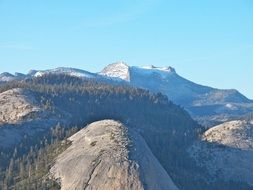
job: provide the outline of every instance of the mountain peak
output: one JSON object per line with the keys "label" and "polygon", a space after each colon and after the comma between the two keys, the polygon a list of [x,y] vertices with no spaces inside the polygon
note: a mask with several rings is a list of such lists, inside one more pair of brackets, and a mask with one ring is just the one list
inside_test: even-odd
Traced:
{"label": "mountain peak", "polygon": [[6,77],[15,77],[13,75],[7,72],[4,72],[0,74],[1,77],[5,76]]}
{"label": "mountain peak", "polygon": [[123,61],[119,61],[111,64],[118,65],[119,65],[128,67],[127,63]]}
{"label": "mountain peak", "polygon": [[175,69],[174,68],[169,66],[167,67],[159,67],[152,65],[148,66],[144,66],[140,67],[134,66],[131,67],[126,64],[125,62],[121,61],[118,62],[110,64],[103,69],[99,74],[109,77],[116,78],[118,78],[126,81],[130,81],[130,69],[132,72],[138,70],[138,72],[145,73],[154,73],[152,72],[158,73],[163,76],[166,77],[168,73],[176,73]]}
{"label": "mountain peak", "polygon": [[15,77],[15,76],[7,72],[3,72],[5,73],[1,73],[0,76],[0,81],[5,81],[5,82],[13,80]]}
{"label": "mountain peak", "polygon": [[120,79],[129,81],[130,80],[129,67],[125,62],[121,61],[119,62],[118,62],[110,64],[103,69],[100,73],[102,75],[115,78],[119,78]]}

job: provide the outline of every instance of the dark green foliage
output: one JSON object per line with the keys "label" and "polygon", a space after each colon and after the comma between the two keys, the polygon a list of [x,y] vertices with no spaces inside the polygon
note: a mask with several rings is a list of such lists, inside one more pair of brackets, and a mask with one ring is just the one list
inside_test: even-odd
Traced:
{"label": "dark green foliage", "polygon": [[[2,154],[5,156],[0,159],[1,163],[0,164],[0,189],[35,189],[60,189],[59,185],[53,180],[48,176],[48,172],[54,161],[54,159],[70,145],[70,142],[65,139],[77,131],[77,127],[73,127],[68,129],[63,128],[59,124],[49,131],[43,136],[37,136],[36,140],[29,139],[31,140],[24,139],[20,145],[14,149],[14,151],[9,154],[8,153],[9,150],[3,150]],[[10,159],[9,164],[4,166],[4,159]],[[30,147],[29,151],[25,151],[23,147]]]}

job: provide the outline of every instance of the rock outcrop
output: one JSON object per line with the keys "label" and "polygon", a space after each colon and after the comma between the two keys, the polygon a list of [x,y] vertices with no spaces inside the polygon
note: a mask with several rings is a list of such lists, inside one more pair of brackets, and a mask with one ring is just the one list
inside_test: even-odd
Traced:
{"label": "rock outcrop", "polygon": [[191,155],[196,161],[197,164],[206,168],[209,173],[215,178],[230,180],[241,182],[245,182],[253,186],[253,172],[252,174],[253,166],[253,125],[249,122],[242,120],[235,120],[219,125],[208,130],[203,134],[202,141],[198,142],[193,145],[189,151]]}
{"label": "rock outcrop", "polygon": [[14,124],[22,120],[23,121],[30,116],[40,114],[45,111],[39,106],[39,105],[32,93],[29,92],[29,90],[19,89],[17,88],[0,93],[0,124],[3,123]]}
{"label": "rock outcrop", "polygon": [[58,122],[64,123],[64,119],[56,117],[60,113],[56,111],[54,113],[49,109],[40,101],[35,93],[27,89],[15,88],[10,90],[0,93],[0,148],[5,147],[16,146],[24,137],[30,136],[32,137],[38,134],[42,133],[42,131],[47,131],[51,127],[55,126]]}
{"label": "rock outcrop", "polygon": [[154,156],[143,138],[136,132],[131,129],[125,128],[123,124],[112,120],[103,120],[91,124],[68,139],[73,143],[70,147],[57,157],[55,164],[50,171],[54,179],[56,179],[61,185],[62,190],[74,189],[78,190],[89,189],[131,190],[140,190],[144,189],[151,190],[176,190],[177,188],[174,184],[169,176]]}

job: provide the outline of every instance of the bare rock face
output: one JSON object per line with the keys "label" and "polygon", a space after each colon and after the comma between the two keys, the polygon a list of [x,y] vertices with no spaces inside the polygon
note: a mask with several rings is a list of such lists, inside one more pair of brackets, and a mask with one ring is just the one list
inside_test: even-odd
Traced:
{"label": "bare rock face", "polygon": [[99,74],[101,74],[101,75],[110,77],[117,78],[128,81],[130,80],[129,66],[126,63],[122,62],[116,62],[118,63],[114,63],[109,65],[102,70]]}
{"label": "bare rock face", "polygon": [[231,180],[245,182],[253,186],[253,164],[253,125],[249,122],[241,120],[237,120],[224,123],[208,130],[203,134],[202,141],[198,142],[193,145],[189,151],[194,159],[196,160],[196,163],[207,168],[207,169],[211,175],[227,180]]}
{"label": "bare rock face", "polygon": [[3,147],[9,147],[17,145],[23,138],[25,136],[34,136],[39,133],[46,130],[51,127],[55,126],[59,122],[64,122],[63,119],[57,117],[56,113],[54,113],[49,109],[48,109],[36,98],[36,94],[26,89],[15,88],[15,89],[8,90],[4,92],[0,93],[0,149]]}
{"label": "bare rock face", "polygon": [[0,93],[0,124],[2,123],[6,123],[13,124],[25,119],[26,117],[38,114],[38,113],[42,112],[42,110],[38,105],[35,99],[31,93],[30,94],[28,90],[20,89],[11,89],[13,90],[9,90],[2,93]]}
{"label": "bare rock face", "polygon": [[129,129],[128,131],[121,123],[111,120],[103,120],[91,124],[68,139],[72,141],[72,145],[58,157],[54,165],[50,171],[52,175],[61,185],[62,190],[76,189],[76,190],[90,189],[105,190],[103,189],[118,190],[140,190],[144,189],[151,190],[176,190],[177,188],[174,184],[171,179],[152,153],[142,137],[137,133]]}
{"label": "bare rock face", "polygon": [[210,129],[205,132],[203,137],[204,139],[205,140],[209,142],[213,142],[227,146],[232,148],[236,148],[244,150],[249,150],[253,149],[253,125],[242,120],[236,120],[234,121],[227,122],[225,123],[217,126]]}

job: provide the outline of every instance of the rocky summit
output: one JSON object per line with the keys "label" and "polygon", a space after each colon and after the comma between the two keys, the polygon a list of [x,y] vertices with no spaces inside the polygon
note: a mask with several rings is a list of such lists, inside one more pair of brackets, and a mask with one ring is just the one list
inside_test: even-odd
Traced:
{"label": "rocky summit", "polygon": [[154,190],[176,190],[178,189],[169,176],[158,161],[154,156],[143,138],[137,133],[131,130],[129,130],[121,123],[111,120],[103,120],[91,124],[74,135],[67,139],[72,142],[71,146],[58,156],[54,165],[50,171],[52,175],[60,184],[62,190],[76,189],[77,190],[90,189],[131,190]]}

